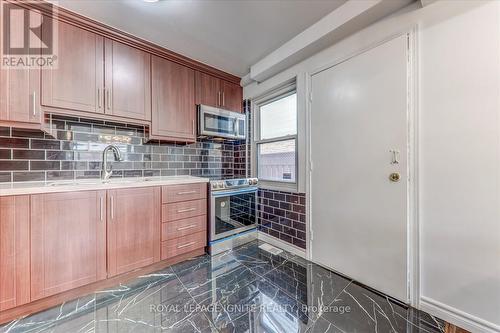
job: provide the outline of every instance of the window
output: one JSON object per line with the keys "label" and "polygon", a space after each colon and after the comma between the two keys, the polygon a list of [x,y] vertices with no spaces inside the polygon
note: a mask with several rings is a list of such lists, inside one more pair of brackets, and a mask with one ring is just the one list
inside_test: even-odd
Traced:
{"label": "window", "polygon": [[255,139],[257,176],[261,181],[276,182],[292,185],[297,184],[297,95],[294,86],[292,91],[290,88],[285,92],[283,92],[259,103],[256,108],[256,135]]}

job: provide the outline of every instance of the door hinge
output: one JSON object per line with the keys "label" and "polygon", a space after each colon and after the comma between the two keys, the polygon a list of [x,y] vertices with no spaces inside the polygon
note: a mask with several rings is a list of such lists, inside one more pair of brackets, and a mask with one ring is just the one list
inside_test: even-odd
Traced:
{"label": "door hinge", "polygon": [[311,161],[309,161],[309,170],[312,171],[313,169],[313,162]]}
{"label": "door hinge", "polygon": [[311,228],[310,233],[310,240],[312,241],[314,237],[313,236],[313,231]]}
{"label": "door hinge", "polygon": [[311,103],[313,99],[312,95],[312,92],[313,91],[309,92],[309,100]]}

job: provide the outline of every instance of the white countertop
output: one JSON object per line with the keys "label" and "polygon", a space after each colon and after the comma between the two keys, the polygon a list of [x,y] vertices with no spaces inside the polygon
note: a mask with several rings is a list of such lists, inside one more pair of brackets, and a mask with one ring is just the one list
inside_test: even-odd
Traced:
{"label": "white countertop", "polygon": [[103,183],[100,179],[89,179],[83,180],[61,181],[33,182],[18,182],[14,183],[0,184],[0,196],[22,195],[76,191],[93,190],[102,190],[139,187],[160,186],[199,183],[205,183],[210,182],[208,178],[195,177],[191,176],[166,176],[164,177],[125,178],[113,178]]}

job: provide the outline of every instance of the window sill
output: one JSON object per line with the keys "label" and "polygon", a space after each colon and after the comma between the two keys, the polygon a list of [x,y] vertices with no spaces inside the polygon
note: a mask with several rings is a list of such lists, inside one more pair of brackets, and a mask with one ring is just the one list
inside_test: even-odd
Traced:
{"label": "window sill", "polygon": [[291,184],[284,183],[265,181],[259,181],[259,183],[258,187],[262,189],[268,190],[279,191],[294,193],[302,193],[298,191],[298,187],[297,183],[289,183]]}

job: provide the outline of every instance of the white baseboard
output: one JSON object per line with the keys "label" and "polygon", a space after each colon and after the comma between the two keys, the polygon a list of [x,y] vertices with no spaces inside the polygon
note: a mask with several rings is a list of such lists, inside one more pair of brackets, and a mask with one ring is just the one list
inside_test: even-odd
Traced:
{"label": "white baseboard", "polygon": [[420,296],[420,309],[433,315],[474,333],[500,333],[500,326],[494,324],[449,306],[440,302],[424,296]]}
{"label": "white baseboard", "polygon": [[293,245],[283,241],[275,237],[269,235],[260,231],[258,233],[258,239],[277,247],[303,258],[306,258],[306,252],[305,250]]}

